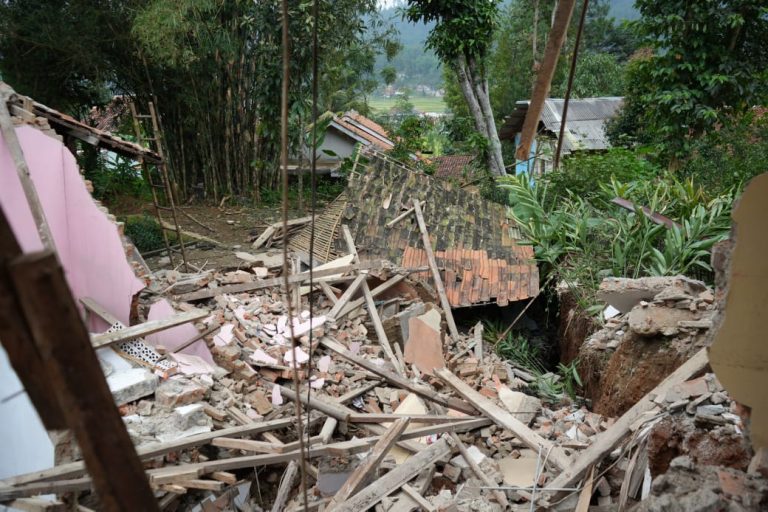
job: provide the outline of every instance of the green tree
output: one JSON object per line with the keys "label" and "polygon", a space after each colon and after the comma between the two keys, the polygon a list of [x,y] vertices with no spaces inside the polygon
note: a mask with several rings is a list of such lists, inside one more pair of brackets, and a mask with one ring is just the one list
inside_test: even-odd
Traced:
{"label": "green tree", "polygon": [[444,66],[450,67],[455,73],[478,133],[489,141],[486,156],[487,167],[495,175],[503,175],[505,171],[501,147],[490,101],[487,74],[486,60],[489,54],[498,17],[498,0],[409,0],[405,13],[406,18],[413,22],[435,23],[427,39],[427,45],[437,54]]}
{"label": "green tree", "polygon": [[694,2],[679,0],[652,1],[638,0],[636,4],[642,17],[634,24],[653,53],[646,58],[639,59],[629,68],[627,82],[631,92],[621,117],[631,117],[617,122],[639,140],[657,142],[661,154],[674,165],[679,159],[687,156],[692,140],[721,123],[725,116],[737,114],[756,104],[763,104],[768,96],[768,11],[764,0],[705,0]]}
{"label": "green tree", "polygon": [[[0,4],[0,72],[15,88],[53,107],[75,113],[117,93],[137,98],[141,104],[155,98],[161,113],[173,177],[183,192],[201,183],[214,199],[226,194],[252,194],[277,186],[281,80],[279,3],[249,0],[117,0],[110,2],[9,0]],[[365,97],[377,85],[372,66],[377,54],[390,52],[388,28],[376,17],[376,0],[320,0],[318,26],[320,63],[320,105],[336,108],[365,107]],[[302,125],[309,124],[313,18],[312,0],[290,0],[291,60],[291,118],[294,123],[294,143],[298,146]]]}

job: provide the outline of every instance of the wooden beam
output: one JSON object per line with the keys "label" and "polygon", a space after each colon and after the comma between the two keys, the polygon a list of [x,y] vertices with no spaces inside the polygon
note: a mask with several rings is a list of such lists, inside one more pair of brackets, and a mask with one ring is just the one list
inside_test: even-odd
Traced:
{"label": "wooden beam", "polygon": [[176,326],[199,320],[208,316],[209,312],[202,310],[181,313],[165,319],[154,320],[109,333],[98,334],[91,337],[91,343],[94,348],[99,348],[135,339]]}
{"label": "wooden beam", "polygon": [[537,451],[540,447],[549,453],[549,461],[559,470],[565,470],[572,462],[562,449],[556,446],[550,441],[543,438],[509,413],[476,391],[445,368],[441,369],[435,369],[435,374],[459,394],[471,403],[486,416],[492,419],[497,425],[509,430],[528,447]]}
{"label": "wooden beam", "polygon": [[398,375],[392,373],[369,361],[353,354],[347,350],[344,346],[328,337],[324,337],[320,339],[320,344],[345,358],[350,361],[384,379],[394,385],[412,392],[426,399],[443,406],[471,415],[476,415],[477,411],[473,406],[464,401],[451,398],[444,398],[431,388],[424,386],[417,386],[409,380]]}
{"label": "wooden beam", "polygon": [[[361,286],[370,318],[380,343],[385,354],[399,375],[405,376],[405,372],[404,363],[400,362],[393,351],[381,321],[370,289],[366,280],[362,280]],[[354,256],[353,262],[359,262],[359,258],[353,237],[347,225],[342,225],[342,231],[348,251]]]}
{"label": "wooden beam", "polygon": [[281,512],[283,511],[289,495],[290,491],[293,487],[299,468],[296,461],[291,461],[286,468],[282,478],[281,477],[279,488],[271,510],[273,512]]}
{"label": "wooden beam", "polygon": [[333,511],[338,512],[359,512],[367,510],[375,505],[383,498],[399,488],[421,472],[425,467],[451,454],[451,450],[444,437],[424,450],[411,457],[404,463],[399,465],[394,469],[341,504]]}
{"label": "wooden beam", "polygon": [[[570,487],[580,479],[588,469],[598,462],[615,449],[630,432],[630,427],[644,414],[655,409],[658,405],[653,401],[657,397],[664,397],[672,387],[693,377],[704,370],[709,362],[705,347],[668,376],[658,385],[647,394],[606,430],[595,437],[589,447],[585,450],[551,482],[546,487],[550,489],[556,489]],[[555,495],[550,499],[556,499]]]}
{"label": "wooden beam", "polygon": [[401,488],[404,493],[411,499],[425,512],[437,512],[438,509],[430,502],[423,497],[422,494],[408,484],[404,484]]}
{"label": "wooden beam", "polygon": [[8,101],[13,92],[7,84],[0,82],[0,131],[13,161],[19,180],[36,226],[39,237],[44,247],[55,251],[55,246],[52,234],[41,203],[32,179],[28,165],[14,127],[8,107]]}
{"label": "wooden beam", "polygon": [[[371,290],[371,294],[374,298],[393,286],[402,281],[407,277],[401,274],[399,274],[392,277],[383,283]],[[362,297],[348,303],[338,314],[335,318],[328,320],[331,321],[337,321],[364,304],[366,299]]]}
{"label": "wooden beam", "polygon": [[147,481],[140,461],[116,406],[78,310],[64,277],[63,271],[52,251],[21,256],[9,266],[17,297],[32,333],[32,341],[37,345],[47,370],[44,375],[51,391],[57,395],[68,426],[73,430],[98,493],[107,511],[160,510]]}
{"label": "wooden beam", "polygon": [[46,374],[45,365],[36,344],[31,342],[32,336],[30,328],[13,291],[13,285],[8,267],[9,263],[23,253],[2,210],[0,208],[0,341],[5,349],[10,362],[47,429],[52,430],[66,429],[66,424],[63,413],[57,398],[46,381],[40,377]]}
{"label": "wooden beam", "polygon": [[[231,285],[210,289],[201,290],[185,294],[175,296],[174,299],[178,301],[194,301],[212,298],[220,295],[241,293],[260,289],[284,285],[284,277],[278,277],[254,282]],[[371,260],[356,264],[313,271],[313,279],[343,274],[351,271],[362,270],[382,269],[391,268],[390,264],[383,260]],[[310,279],[310,272],[305,272],[288,276],[288,280],[289,284],[301,283]]]}
{"label": "wooden beam", "polygon": [[[458,448],[462,456],[478,479],[479,479],[487,486],[491,488],[496,487],[496,482],[491,479],[480,467],[470,454],[468,450],[456,433],[451,433],[450,436]],[[500,489],[493,490],[493,494],[497,501],[501,505],[502,510],[506,510],[510,507],[505,493]]]}
{"label": "wooden beam", "polygon": [[[414,212],[414,208],[410,207],[402,213],[385,224],[385,228],[391,228],[399,222]],[[427,203],[424,201],[420,201],[420,206],[423,206]]]}
{"label": "wooden beam", "polygon": [[410,422],[410,418],[400,418],[392,424],[376,443],[367,457],[352,473],[341,487],[335,494],[329,506],[329,511],[333,510],[349,498],[359,490],[367,480],[374,478],[376,470],[384,458],[397,441]]}
{"label": "wooden beam", "polygon": [[357,275],[353,281],[334,305],[327,315],[327,318],[335,318],[339,312],[351,299],[361,286],[367,277],[366,275],[361,273],[362,274]]}
{"label": "wooden beam", "polygon": [[456,324],[453,317],[450,303],[448,300],[444,285],[438,269],[427,228],[419,202],[414,199],[413,204],[419,228],[421,232],[424,247],[434,282],[437,293],[447,321],[449,332],[454,342],[458,342],[460,338]]}
{"label": "wooden beam", "polygon": [[[143,461],[171,452],[208,444],[215,438],[253,435],[263,432],[291,427],[294,423],[294,418],[286,418],[223,429],[199,434],[168,442],[158,443],[152,443],[142,447],[137,450],[139,456]],[[83,474],[86,469],[83,461],[77,461],[53,467],[49,469],[25,474],[1,481],[0,487],[7,486],[16,486],[35,482],[52,480],[71,479]]]}
{"label": "wooden beam", "polygon": [[521,138],[516,153],[517,160],[525,160],[529,158],[530,148],[536,133],[544,103],[549,94],[551,83],[556,67],[561,48],[565,39],[575,4],[575,0],[558,0],[551,29],[549,33],[541,65],[536,75],[536,79],[531,98],[521,132]]}
{"label": "wooden beam", "polygon": [[[218,473],[249,467],[285,463],[299,458],[301,454],[297,449],[286,453],[252,455],[227,459],[149,470],[148,474],[172,480],[174,476],[210,474],[212,478]],[[0,487],[0,502],[22,497],[43,494],[71,492],[90,489],[92,484],[90,476],[76,479],[49,481],[31,481],[26,477],[26,482],[13,485],[6,481]],[[429,425],[412,429],[403,433],[398,444],[402,445],[406,441],[444,432],[466,432],[489,426],[492,422],[485,417],[468,420],[459,420],[451,424]],[[367,451],[381,436],[377,435],[355,440],[322,445],[318,441],[308,448],[309,458],[329,455],[348,455]],[[172,450],[165,449],[171,443],[161,443],[165,446],[152,452],[152,457]],[[43,475],[51,479],[51,469],[31,475]],[[234,427],[226,430],[241,430],[245,435],[247,427]],[[253,424],[248,427],[256,429],[264,428],[262,424]],[[293,419],[271,420],[291,424]],[[82,462],[67,465],[79,465],[82,473]],[[203,444],[198,441],[190,446]],[[177,449],[182,449],[188,447],[182,445]],[[384,432],[384,428],[375,424]],[[71,471],[59,473],[65,475]],[[209,436],[213,433],[205,433]]]}

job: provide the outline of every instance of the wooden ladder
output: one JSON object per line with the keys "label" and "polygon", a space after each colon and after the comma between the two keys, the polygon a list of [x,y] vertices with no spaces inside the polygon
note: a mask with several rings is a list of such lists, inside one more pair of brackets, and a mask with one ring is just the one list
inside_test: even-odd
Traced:
{"label": "wooden ladder", "polygon": [[[153,102],[148,102],[149,114],[139,114],[133,101],[129,102],[137,142],[156,152],[160,157],[160,162],[151,166],[143,159],[140,160],[144,178],[150,186],[155,213],[161,229],[163,240],[171,265],[174,265],[173,253],[176,249],[171,246],[167,232],[175,232],[185,272],[189,272],[189,267],[182,232],[178,222],[173,189],[170,180],[162,139],[163,139],[157,112]],[[170,213],[171,223],[165,222],[164,213]],[[151,132],[152,136],[145,136]],[[149,120],[149,126],[145,126]]]}

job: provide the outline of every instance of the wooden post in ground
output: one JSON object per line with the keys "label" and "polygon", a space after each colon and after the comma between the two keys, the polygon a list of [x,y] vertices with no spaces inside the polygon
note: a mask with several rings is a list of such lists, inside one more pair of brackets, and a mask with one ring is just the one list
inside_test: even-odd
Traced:
{"label": "wooden post in ground", "polygon": [[413,200],[414,210],[422,236],[424,248],[427,255],[429,266],[431,270],[435,286],[437,292],[448,323],[449,333],[454,341],[459,341],[459,336],[458,331],[453,317],[451,308],[437,265],[429,236],[419,201],[415,199]]}
{"label": "wooden post in ground", "polygon": [[33,337],[27,342],[36,344],[44,365],[44,372],[36,377],[48,381],[48,392],[56,395],[67,424],[74,432],[92,478],[105,510],[112,512],[158,511],[158,505],[148,483],[141,463],[118,411],[74,300],[65,280],[63,272],[54,253],[48,251],[20,257],[7,265],[17,301]]}

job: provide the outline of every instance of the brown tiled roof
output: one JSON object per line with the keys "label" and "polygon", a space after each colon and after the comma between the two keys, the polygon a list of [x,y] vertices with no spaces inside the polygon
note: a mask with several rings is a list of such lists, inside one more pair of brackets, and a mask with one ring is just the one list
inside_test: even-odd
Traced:
{"label": "brown tiled roof", "polygon": [[[386,224],[412,205],[413,197],[427,202],[422,209],[450,303],[455,307],[494,302],[502,305],[534,296],[538,291],[538,271],[531,246],[521,244],[519,231],[502,206],[484,200],[477,194],[461,188],[453,183],[410,170],[381,156],[367,153],[357,167],[358,173],[353,173],[346,191],[346,206],[339,212],[337,203],[324,221],[325,226],[335,226],[330,233],[317,233],[318,237],[333,241],[336,255],[347,253],[337,234],[342,224],[349,225],[361,259],[387,259],[405,268],[427,266],[427,261],[420,233],[413,214],[388,229]],[[411,277],[431,284],[430,272],[421,272]]]}
{"label": "brown tiled roof", "polygon": [[475,158],[475,155],[447,155],[434,158],[432,161],[435,165],[435,171],[434,176],[445,179],[454,179],[462,182],[471,181],[474,170],[470,166]]}
{"label": "brown tiled roof", "polygon": [[[335,121],[344,128],[352,132],[366,140],[379,149],[385,151],[393,148],[394,144],[385,129],[373,121],[353,111],[345,113],[341,118],[335,118]],[[371,133],[375,131],[375,135]]]}

